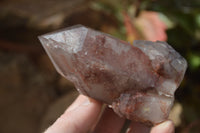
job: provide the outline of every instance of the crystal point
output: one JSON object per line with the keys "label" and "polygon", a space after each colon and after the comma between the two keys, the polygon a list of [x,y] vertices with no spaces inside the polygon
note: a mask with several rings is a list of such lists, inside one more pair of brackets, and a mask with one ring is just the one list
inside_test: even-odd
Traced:
{"label": "crystal point", "polygon": [[102,101],[111,106],[116,113],[121,116],[131,120],[134,120],[148,124],[157,124],[167,119],[174,100],[174,93],[182,80],[187,66],[186,60],[169,45],[165,42],[135,41],[133,45],[104,33],[93,30],[80,25],[54,32],[38,37],[58,72],[63,76],[74,83],[78,91],[83,94],[98,100]]}

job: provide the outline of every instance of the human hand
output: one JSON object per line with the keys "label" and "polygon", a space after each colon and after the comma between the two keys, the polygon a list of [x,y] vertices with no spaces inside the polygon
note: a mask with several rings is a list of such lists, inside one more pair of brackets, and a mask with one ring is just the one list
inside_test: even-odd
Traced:
{"label": "human hand", "polygon": [[[70,107],[65,111],[63,115],[60,116],[55,122],[55,123],[46,130],[45,133],[86,133],[90,132],[97,133],[120,133],[125,121],[125,119],[121,118],[114,113],[112,109],[106,107],[100,118],[98,117],[101,113],[102,105],[103,104],[99,102],[82,95],[79,95],[78,97]],[[132,122],[127,130],[127,133],[149,133],[147,132],[154,133],[173,133],[174,131],[174,127],[172,122],[170,121],[166,121],[152,128],[151,129],[143,125],[136,122]]]}

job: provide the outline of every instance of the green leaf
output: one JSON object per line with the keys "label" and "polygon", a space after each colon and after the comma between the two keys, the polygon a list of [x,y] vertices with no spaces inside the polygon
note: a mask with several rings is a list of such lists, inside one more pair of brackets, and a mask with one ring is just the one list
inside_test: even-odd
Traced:
{"label": "green leaf", "polygon": [[189,62],[190,60],[190,65],[192,69],[196,69],[200,67],[200,56],[195,54],[191,54],[190,57]]}

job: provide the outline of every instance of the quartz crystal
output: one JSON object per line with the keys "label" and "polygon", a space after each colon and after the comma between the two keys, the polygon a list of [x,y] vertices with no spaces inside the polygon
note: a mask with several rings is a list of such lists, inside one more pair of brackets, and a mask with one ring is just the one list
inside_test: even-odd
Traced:
{"label": "quartz crystal", "polygon": [[186,60],[169,45],[165,42],[158,41],[154,42],[148,41],[134,41],[133,45],[127,42],[118,39],[110,35],[90,29],[81,25],[77,25],[62,30],[40,36],[39,38],[43,46],[58,72],[67,79],[73,82],[78,91],[82,94],[103,102],[109,105],[120,116],[132,120],[138,121],[147,124],[157,124],[167,119],[174,100],[174,93],[182,80],[187,66]]}

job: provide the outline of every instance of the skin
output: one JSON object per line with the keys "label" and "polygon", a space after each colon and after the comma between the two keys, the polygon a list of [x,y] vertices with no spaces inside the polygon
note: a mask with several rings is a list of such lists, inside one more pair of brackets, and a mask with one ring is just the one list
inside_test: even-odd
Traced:
{"label": "skin", "polygon": [[[114,113],[111,108],[105,107],[105,108],[103,112],[102,111],[102,103],[82,95],[79,95],[77,98],[69,108],[55,121],[53,125],[48,128],[44,133],[120,133],[125,121],[125,119],[121,118]],[[174,126],[172,122],[168,120],[164,122],[151,128],[149,128],[141,124],[136,122],[132,122],[126,132],[127,133],[173,133],[174,131]]]}

